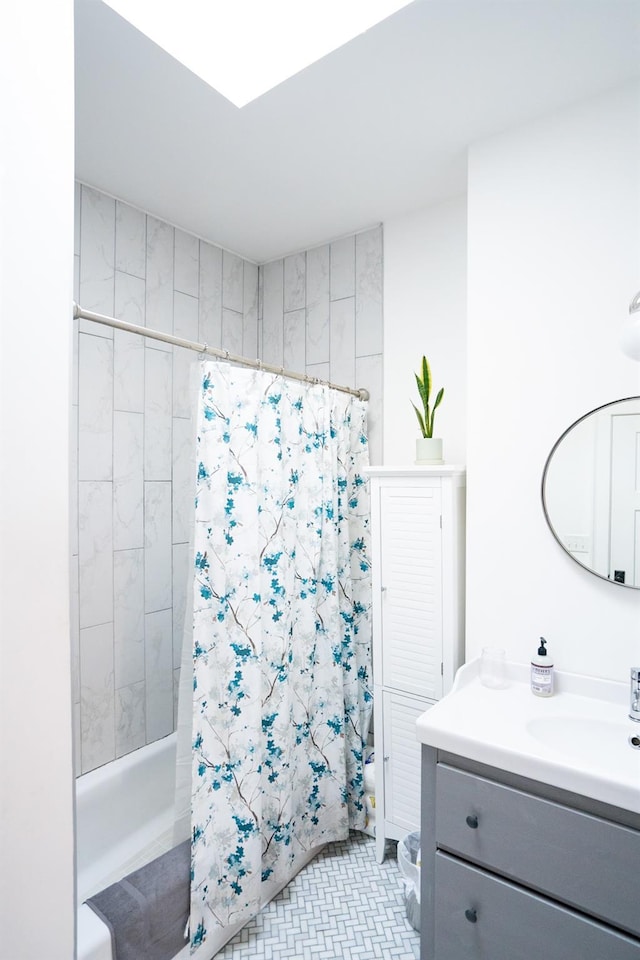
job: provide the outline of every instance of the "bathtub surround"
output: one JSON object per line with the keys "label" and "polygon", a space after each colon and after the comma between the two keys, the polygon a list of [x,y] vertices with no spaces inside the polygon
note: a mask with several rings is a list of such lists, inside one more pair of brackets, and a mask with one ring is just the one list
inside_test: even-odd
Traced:
{"label": "bathtub surround", "polygon": [[[174,728],[175,692],[182,645],[189,540],[192,520],[190,467],[194,440],[190,417],[189,370],[198,357],[193,352],[80,319],[74,333],[77,375],[73,395],[77,440],[76,480],[72,484],[73,516],[77,517],[73,538],[74,695],[77,773],[83,773],[170,733]],[[255,355],[258,349],[258,267],[88,187],[76,185],[76,300],[88,309],[237,352]]]}
{"label": "bathtub surround", "polygon": [[[74,377],[72,387],[72,497],[72,664],[76,773],[84,773],[168,734],[174,729],[177,682],[182,647],[190,534],[193,521],[191,456],[194,444],[188,378],[196,353],[80,319],[74,326]],[[89,187],[76,183],[75,299],[86,309],[274,363],[344,385],[365,387],[370,390],[369,428],[372,463],[381,461],[382,356],[382,229],[378,228],[259,266]]]}

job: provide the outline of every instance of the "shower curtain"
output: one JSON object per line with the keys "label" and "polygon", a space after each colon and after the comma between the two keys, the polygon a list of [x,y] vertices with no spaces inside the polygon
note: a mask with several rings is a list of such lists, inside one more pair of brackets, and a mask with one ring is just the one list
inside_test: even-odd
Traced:
{"label": "shower curtain", "polygon": [[368,464],[365,402],[321,384],[313,386],[263,372],[208,361],[203,363],[198,416],[194,604],[193,745],[191,939],[193,950],[206,939],[208,930],[250,919],[263,905],[265,884],[283,886],[316,846],[348,836],[348,830],[364,828],[363,750],[371,716],[369,495],[362,469]]}

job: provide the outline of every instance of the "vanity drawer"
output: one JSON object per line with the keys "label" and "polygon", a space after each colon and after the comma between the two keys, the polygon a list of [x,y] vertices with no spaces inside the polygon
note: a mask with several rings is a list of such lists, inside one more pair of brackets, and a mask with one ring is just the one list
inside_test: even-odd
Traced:
{"label": "vanity drawer", "polygon": [[640,860],[640,832],[464,771],[439,762],[436,775],[436,840],[437,846],[579,909],[613,924],[640,936],[637,877]]}
{"label": "vanity drawer", "polygon": [[617,932],[577,913],[459,861],[449,855],[437,853],[435,859],[435,956],[440,960],[574,960],[640,960],[640,941]]}

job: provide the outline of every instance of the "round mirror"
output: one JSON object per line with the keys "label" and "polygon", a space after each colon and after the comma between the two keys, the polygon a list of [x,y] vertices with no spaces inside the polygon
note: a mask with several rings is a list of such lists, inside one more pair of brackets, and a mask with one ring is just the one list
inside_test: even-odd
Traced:
{"label": "round mirror", "polygon": [[640,397],[632,397],[609,403],[589,412],[569,427],[558,440],[549,454],[542,477],[542,499],[545,516],[555,539],[575,561],[598,576],[628,587],[640,588]]}

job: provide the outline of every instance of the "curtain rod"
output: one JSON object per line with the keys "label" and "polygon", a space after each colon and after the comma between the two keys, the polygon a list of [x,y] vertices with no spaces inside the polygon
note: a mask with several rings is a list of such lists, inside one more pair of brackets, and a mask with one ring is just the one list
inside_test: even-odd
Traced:
{"label": "curtain rod", "polygon": [[364,388],[355,389],[295,372],[257,360],[253,360],[211,347],[204,343],[199,343],[149,328],[133,324],[84,309],[74,301],[73,306],[73,319],[84,319],[125,331],[185,348],[232,363],[264,371],[310,384],[325,385],[342,392],[351,394],[365,401],[370,399],[369,391]]}

